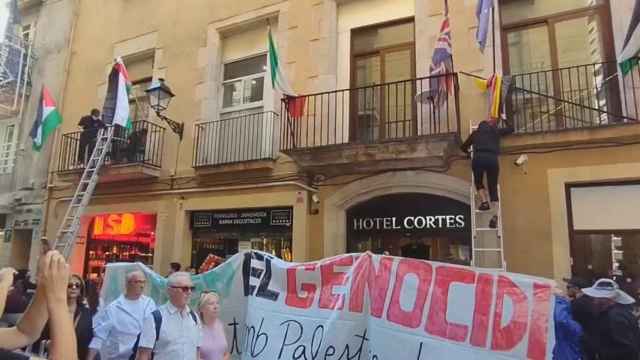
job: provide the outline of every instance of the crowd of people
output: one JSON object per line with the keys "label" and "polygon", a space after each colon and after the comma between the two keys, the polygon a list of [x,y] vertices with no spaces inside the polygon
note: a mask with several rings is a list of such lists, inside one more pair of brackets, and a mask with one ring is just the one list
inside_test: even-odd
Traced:
{"label": "crowd of people", "polygon": [[[4,314],[10,299],[14,308],[22,306],[26,308],[13,327],[0,328],[0,359],[39,359],[35,356],[13,351],[28,348],[30,354],[38,354],[49,359],[112,360],[184,359],[205,360],[228,360],[230,356],[222,322],[219,318],[220,298],[215,292],[204,292],[200,295],[197,308],[192,310],[189,305],[195,290],[191,272],[183,271],[178,263],[172,263],[167,280],[167,302],[159,306],[144,294],[147,284],[145,273],[140,270],[129,271],[125,277],[124,291],[117,299],[98,310],[91,308],[87,300],[85,283],[80,276],[70,273],[68,265],[59,253],[51,251],[39,258],[34,298],[29,301],[22,292],[29,282],[22,278],[15,282],[16,271],[10,268],[0,269],[0,314]],[[557,288],[555,296],[554,319],[556,341],[553,351],[553,360],[640,360],[640,332],[636,300],[620,288],[615,279],[603,278],[592,284],[578,277],[566,279],[566,289]]]}
{"label": "crowd of people", "polygon": [[[158,307],[152,298],[143,295],[148,281],[143,271],[137,270],[126,273],[124,292],[114,301],[96,311],[91,309],[85,296],[87,290],[83,280],[79,275],[69,273],[69,268],[62,256],[53,250],[41,257],[38,268],[37,285],[33,299],[14,327],[0,328],[0,360],[19,360],[40,358],[74,360],[139,360],[156,359],[228,360],[230,356],[222,322],[219,318],[220,298],[215,292],[204,292],[200,296],[196,310],[189,307],[194,290],[190,272],[182,271],[174,263],[167,279],[168,302]],[[22,289],[15,287],[15,270],[6,267],[0,271],[0,314],[4,313],[6,300]]]}
{"label": "crowd of people", "polygon": [[591,286],[586,280],[576,277],[567,280],[566,291],[557,291],[555,299],[554,316],[556,343],[553,352],[554,360],[635,360],[640,359],[640,335],[639,320],[634,311],[636,303],[635,299],[622,290],[614,280],[607,278],[599,279]]}

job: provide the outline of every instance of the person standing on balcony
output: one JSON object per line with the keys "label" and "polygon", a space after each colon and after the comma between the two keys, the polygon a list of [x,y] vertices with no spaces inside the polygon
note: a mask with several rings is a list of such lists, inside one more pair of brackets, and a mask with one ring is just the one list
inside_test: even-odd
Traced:
{"label": "person standing on balcony", "polygon": [[91,156],[97,140],[98,131],[105,126],[100,117],[100,110],[93,108],[88,116],[87,114],[81,118],[78,124],[82,129],[80,136],[78,156],[77,160],[79,164],[85,164],[87,159]]}
{"label": "person standing on balcony", "polygon": [[[482,121],[461,146],[461,150],[468,155],[473,148],[472,167],[475,187],[481,199],[481,204],[477,210],[486,211],[491,209],[490,200],[495,208],[499,200],[497,187],[498,183],[499,170],[500,138],[514,132],[513,127],[505,119],[506,127],[499,128],[495,119]],[[497,215],[491,219],[489,226],[493,228],[497,227]],[[486,173],[489,191],[487,192],[484,183],[484,177]]]}

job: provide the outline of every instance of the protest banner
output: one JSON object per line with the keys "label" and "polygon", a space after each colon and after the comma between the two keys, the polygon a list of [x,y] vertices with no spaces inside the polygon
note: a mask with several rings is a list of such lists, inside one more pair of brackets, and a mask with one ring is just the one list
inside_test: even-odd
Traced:
{"label": "protest banner", "polygon": [[[221,298],[221,317],[224,322],[230,352],[233,359],[358,360],[406,359],[411,360],[442,359],[550,359],[554,343],[552,281],[513,273],[497,272],[450,264],[371,254],[347,254],[308,263],[288,263],[265,253],[252,251],[235,255],[213,270],[193,277],[196,288],[193,300],[205,289],[218,292]],[[149,294],[160,304],[166,301],[164,289],[166,280],[142,264],[109,264],[101,296],[106,304],[119,295],[124,285],[124,275],[134,267],[142,267],[150,280]]]}

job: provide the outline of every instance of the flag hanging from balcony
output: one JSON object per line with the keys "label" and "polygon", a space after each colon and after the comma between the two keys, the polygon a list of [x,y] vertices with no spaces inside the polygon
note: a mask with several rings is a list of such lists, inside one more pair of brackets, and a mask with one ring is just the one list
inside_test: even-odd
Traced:
{"label": "flag hanging from balcony", "polygon": [[[476,11],[476,15],[478,22],[478,26],[476,32],[476,38],[480,51],[484,52],[486,45],[489,29],[491,17],[491,12],[494,5],[492,0],[478,0]],[[491,26],[495,26],[492,23]]]}
{"label": "flag hanging from balcony", "polygon": [[54,100],[47,88],[43,86],[35,120],[29,135],[33,141],[33,149],[36,151],[40,151],[49,135],[54,132],[57,127],[62,123],[62,117],[58,111]]}
{"label": "flag hanging from balcony", "polygon": [[270,27],[268,33],[268,57],[270,68],[270,74],[271,78],[272,88],[281,92],[282,94],[290,96],[296,96],[295,92],[294,92],[289,84],[288,80],[282,70],[281,61]]}
{"label": "flag hanging from balcony", "polygon": [[445,104],[453,88],[453,76],[448,75],[443,77],[443,75],[453,73],[452,47],[451,42],[451,32],[448,14],[448,7],[445,1],[445,13],[432,57],[432,61],[430,65],[429,72],[430,77],[428,90],[417,94],[416,100],[423,103],[430,102],[439,105]]}
{"label": "flag hanging from balcony", "polygon": [[131,87],[127,70],[121,58],[117,58],[108,77],[107,91],[102,113],[104,123],[107,124],[119,125],[127,128],[131,128],[132,123],[129,112],[129,94]]}
{"label": "flag hanging from balcony", "polygon": [[627,32],[619,58],[622,74],[625,75],[631,71],[638,63],[638,57],[640,50],[640,0],[636,0]]}

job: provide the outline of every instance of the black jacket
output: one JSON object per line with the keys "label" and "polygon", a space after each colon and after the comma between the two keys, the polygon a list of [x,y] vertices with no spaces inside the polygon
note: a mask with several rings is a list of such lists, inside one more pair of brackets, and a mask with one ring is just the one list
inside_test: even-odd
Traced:
{"label": "black jacket", "polygon": [[487,121],[482,121],[476,130],[474,130],[462,145],[461,150],[467,154],[472,145],[474,153],[489,153],[497,155],[500,153],[500,137],[514,132],[513,127],[507,123],[507,127],[503,128],[499,128],[496,126],[492,125]]}
{"label": "black jacket", "polygon": [[[88,351],[88,347],[93,337],[92,316],[91,310],[87,307],[83,305],[78,305],[74,314],[75,333],[76,333],[77,348],[78,360],[86,359]],[[34,351],[39,352],[41,347],[45,342],[45,340],[50,340],[49,324],[47,323],[39,340],[34,345]]]}
{"label": "black jacket", "polygon": [[640,356],[640,331],[637,321],[629,309],[625,305],[616,304],[597,315],[598,328],[597,345],[596,353],[597,352],[599,360],[637,360]]}
{"label": "black jacket", "polygon": [[81,118],[78,124],[78,126],[82,127],[83,131],[82,130],[81,136],[94,138],[98,135],[98,130],[105,127],[105,124],[100,120],[96,120],[90,115],[86,115]]}

